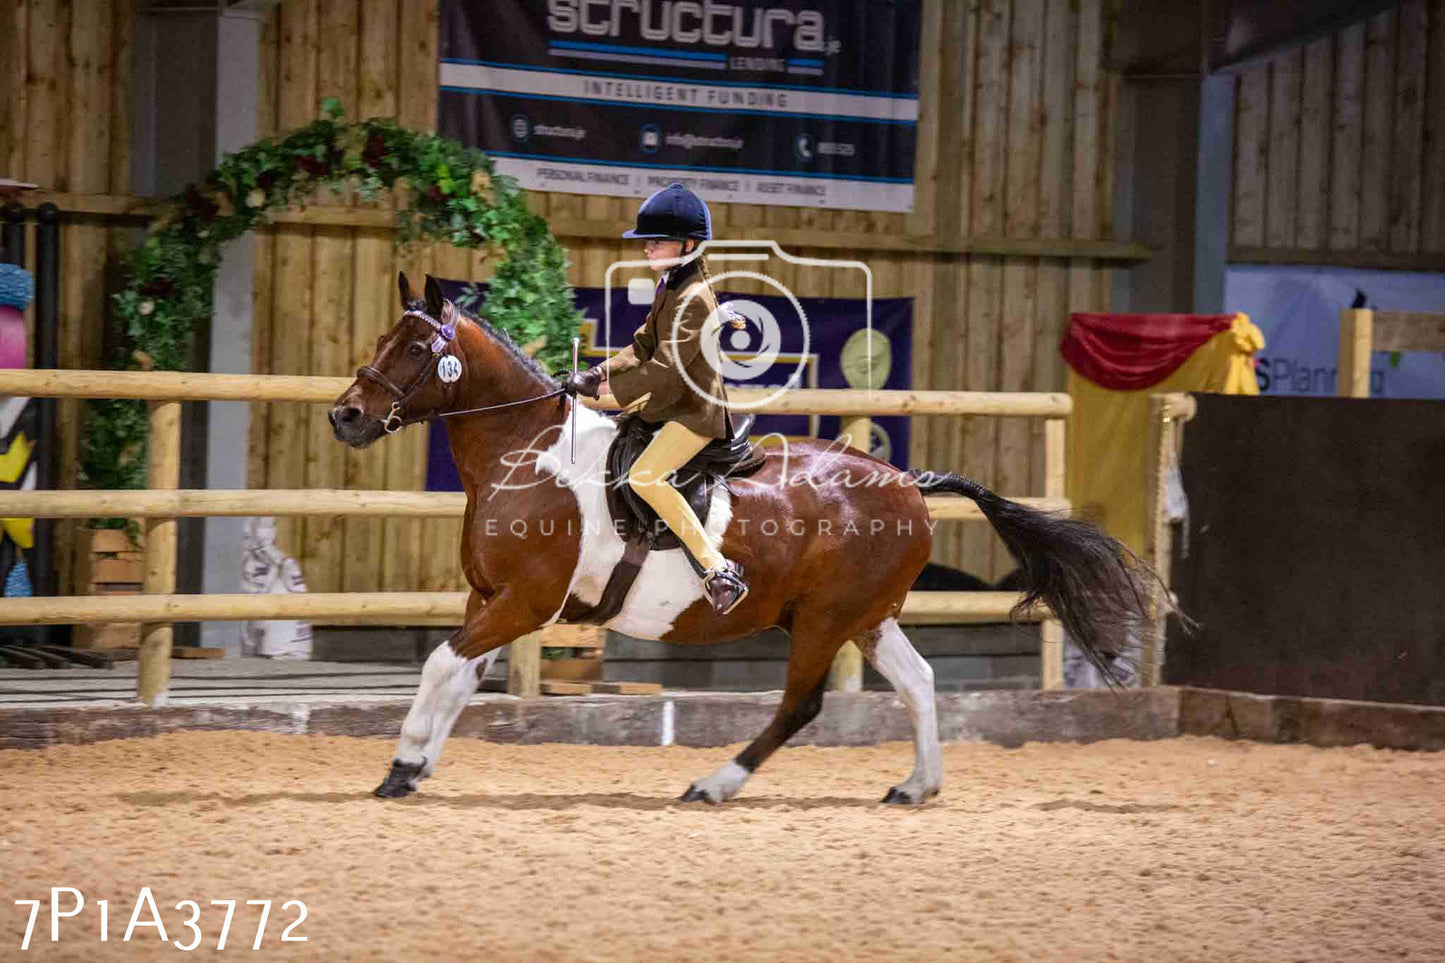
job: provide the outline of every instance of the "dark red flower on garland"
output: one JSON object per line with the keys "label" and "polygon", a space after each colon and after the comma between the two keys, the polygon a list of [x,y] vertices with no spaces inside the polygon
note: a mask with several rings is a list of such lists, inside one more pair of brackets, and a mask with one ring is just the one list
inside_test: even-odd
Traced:
{"label": "dark red flower on garland", "polygon": [[258,174],[256,180],[256,184],[263,192],[268,192],[276,179],[276,172],[271,170],[265,170]]}
{"label": "dark red flower on garland", "polygon": [[216,203],[197,189],[196,185],[192,184],[187,186],[184,195],[184,201],[187,208],[194,215],[206,221],[214,220],[220,209]]}
{"label": "dark red flower on garland", "polygon": [[149,297],[164,297],[170,295],[174,290],[174,283],[167,277],[157,277],[140,286],[137,291],[142,295]]}
{"label": "dark red flower on garland", "polygon": [[372,132],[368,138],[362,156],[363,161],[368,167],[375,168],[386,158],[388,152],[384,137],[378,132]]}
{"label": "dark red flower on garland", "polygon": [[329,168],[327,163],[314,157],[306,156],[296,158],[296,167],[307,174],[314,177],[319,177],[324,175],[328,172]]}
{"label": "dark red flower on garland", "polygon": [[439,204],[443,203],[445,196],[438,185],[431,185],[428,189],[426,193],[430,199]]}

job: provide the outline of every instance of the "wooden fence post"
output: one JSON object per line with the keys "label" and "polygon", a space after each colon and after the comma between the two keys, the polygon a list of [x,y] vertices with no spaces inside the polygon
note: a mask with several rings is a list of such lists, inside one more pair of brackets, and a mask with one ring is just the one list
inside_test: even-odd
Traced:
{"label": "wooden fence post", "polygon": [[[1045,497],[1061,499],[1065,497],[1065,477],[1066,421],[1061,418],[1051,418],[1045,421],[1044,448]],[[1042,689],[1058,689],[1063,687],[1063,632],[1061,623],[1051,618],[1040,622],[1040,683]]]}
{"label": "wooden fence post", "polygon": [[508,693],[525,698],[540,696],[540,674],[541,648],[548,631],[544,629],[524,636],[512,642],[508,650]]}
{"label": "wooden fence post", "polygon": [[1146,498],[1146,516],[1149,520],[1148,543],[1145,559],[1159,575],[1159,581],[1150,586],[1150,610],[1147,622],[1141,626],[1139,680],[1141,686],[1162,685],[1162,669],[1165,658],[1165,637],[1168,615],[1172,609],[1171,589],[1172,527],[1165,510],[1168,474],[1176,459],[1185,424],[1195,413],[1195,401],[1186,394],[1154,394],[1149,398],[1147,457],[1148,472],[1142,481]]}
{"label": "wooden fence post", "polygon": [[1373,340],[1374,311],[1367,309],[1343,309],[1341,315],[1337,378],[1337,393],[1342,397],[1370,398],[1370,364]]}
{"label": "wooden fence post", "polygon": [[[1143,480],[1149,538],[1146,560],[1167,582],[1170,550],[1169,524],[1165,516],[1165,490],[1173,437],[1168,395],[1154,394],[1149,397],[1147,421],[1147,474]],[[1152,584],[1149,589],[1151,611],[1147,623],[1141,627],[1141,646],[1139,680],[1141,687],[1161,684],[1165,620],[1167,601],[1159,584]]]}
{"label": "wooden fence post", "polygon": [[[149,489],[176,489],[179,484],[180,456],[180,403],[173,401],[149,402],[149,423],[147,469],[147,485]],[[142,626],[137,680],[138,696],[141,702],[149,706],[163,705],[168,686],[174,627],[169,623],[148,623]],[[145,554],[145,594],[170,596],[176,590],[177,522],[175,518],[151,518],[146,521]]]}
{"label": "wooden fence post", "polygon": [[[830,671],[829,688],[835,691],[861,691],[863,679],[862,652],[854,642],[848,640],[836,654]],[[868,417],[847,417],[842,420],[840,438],[845,440],[849,447],[866,451],[870,449],[871,421]]]}

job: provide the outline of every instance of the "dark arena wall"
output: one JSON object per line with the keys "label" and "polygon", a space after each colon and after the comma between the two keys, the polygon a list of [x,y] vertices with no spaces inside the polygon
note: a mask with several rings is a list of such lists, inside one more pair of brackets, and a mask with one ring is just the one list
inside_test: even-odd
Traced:
{"label": "dark arena wall", "polygon": [[1201,624],[1192,638],[1171,625],[1165,670],[1168,683],[1284,695],[1445,705],[1445,433],[1445,405],[1435,401],[1228,397],[1198,394],[1199,413],[1186,432],[1180,467],[1189,501],[1188,538],[1175,538],[1174,585],[1182,608]]}

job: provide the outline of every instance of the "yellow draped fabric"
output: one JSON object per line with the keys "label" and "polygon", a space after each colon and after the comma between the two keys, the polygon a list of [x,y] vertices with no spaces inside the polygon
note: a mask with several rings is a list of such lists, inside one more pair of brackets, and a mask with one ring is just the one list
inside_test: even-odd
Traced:
{"label": "yellow draped fabric", "polygon": [[1254,354],[1265,346],[1262,333],[1243,313],[1236,314],[1229,330],[1221,331],[1195,351],[1172,375],[1144,391],[1117,391],[1104,388],[1069,369],[1068,389],[1075,405],[1068,429],[1066,492],[1080,516],[1099,523],[1141,556],[1148,547],[1147,489],[1150,478],[1147,420],[1149,394],[1191,391],[1254,395],[1260,393],[1254,370]]}
{"label": "yellow draped fabric", "polygon": [[[34,446],[22,431],[13,438],[7,450],[0,454],[0,482],[18,486],[30,465]],[[6,518],[0,520],[0,527],[23,549],[30,549],[33,545],[34,518]]]}

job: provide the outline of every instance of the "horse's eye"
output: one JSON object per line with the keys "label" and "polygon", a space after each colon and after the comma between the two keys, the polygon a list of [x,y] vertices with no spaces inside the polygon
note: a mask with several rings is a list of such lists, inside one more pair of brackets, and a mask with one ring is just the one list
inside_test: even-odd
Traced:
{"label": "horse's eye", "polygon": [[411,357],[421,357],[425,352],[425,347],[418,343],[412,343],[408,345],[407,354]]}

